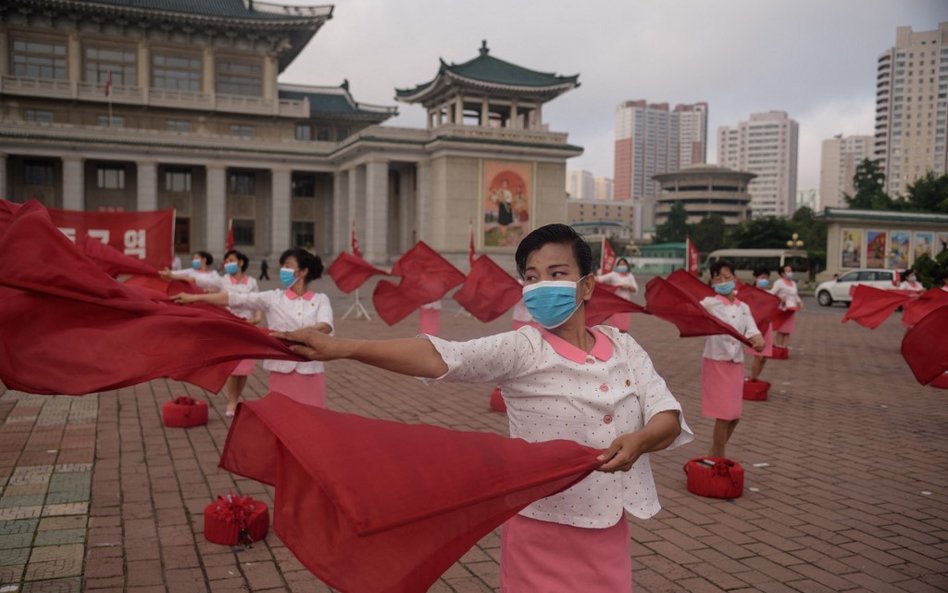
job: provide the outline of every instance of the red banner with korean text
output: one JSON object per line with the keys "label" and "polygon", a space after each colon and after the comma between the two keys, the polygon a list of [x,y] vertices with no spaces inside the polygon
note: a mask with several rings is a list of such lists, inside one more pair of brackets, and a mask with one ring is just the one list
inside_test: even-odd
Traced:
{"label": "red banner with korean text", "polygon": [[86,236],[98,240],[114,248],[125,255],[143,260],[158,269],[170,267],[173,255],[173,235],[174,209],[137,212],[93,212],[53,209],[48,209],[52,223],[73,242],[83,241]]}

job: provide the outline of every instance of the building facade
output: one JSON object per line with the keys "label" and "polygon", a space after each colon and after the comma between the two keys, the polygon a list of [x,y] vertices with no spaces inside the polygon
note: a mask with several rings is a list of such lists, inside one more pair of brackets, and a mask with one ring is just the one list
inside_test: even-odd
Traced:
{"label": "building facade", "polygon": [[585,236],[614,236],[624,240],[632,238],[635,222],[635,206],[629,201],[618,201],[593,199],[585,200],[569,198],[567,202],[567,222]]}
{"label": "building facade", "polygon": [[594,199],[599,200],[614,200],[614,184],[612,178],[600,177],[595,177],[595,186]]}
{"label": "building facade", "polygon": [[[563,133],[551,132],[541,118],[542,104],[577,85],[577,79],[529,70],[491,56],[485,42],[476,58],[458,65],[441,62],[434,80],[395,95],[403,103],[423,103],[429,115],[426,129],[382,126],[397,108],[356,102],[347,83],[333,87],[286,84],[278,77],[332,15],[332,7],[281,6],[237,0],[179,3],[158,10],[149,0],[11,0],[0,5],[0,194],[18,203],[34,198],[51,207],[92,211],[176,209],[175,251],[222,250],[229,220],[233,220],[236,247],[253,256],[271,256],[297,244],[328,255],[347,249],[351,225],[356,226],[367,259],[384,264],[422,239],[441,252],[464,259],[471,220],[477,224],[476,248],[505,255],[514,249],[505,239],[534,226],[564,219],[565,160],[582,152]],[[492,195],[487,173],[505,173],[515,187]],[[517,214],[503,224],[482,222],[499,209]]]}
{"label": "building facade", "polygon": [[823,207],[829,207],[838,208],[847,206],[843,195],[851,195],[855,194],[853,181],[857,166],[865,159],[873,159],[874,145],[874,136],[846,136],[838,135],[822,142],[820,178],[820,195]]}
{"label": "building facade", "polygon": [[751,197],[748,191],[749,183],[757,176],[752,173],[737,171],[710,165],[694,165],[677,171],[654,176],[662,188],[662,195],[658,198],[656,210],[656,225],[665,223],[673,205],[678,202],[683,204],[688,215],[687,223],[698,223],[704,218],[713,214],[721,215],[727,225],[735,225],[747,219]]}
{"label": "building facade", "polygon": [[570,198],[583,199],[594,199],[596,191],[596,180],[591,172],[584,170],[570,170],[567,176],[567,185],[566,190]]}
{"label": "building facade", "polygon": [[706,162],[707,146],[707,104],[678,105],[672,110],[667,103],[651,104],[643,100],[624,102],[617,107],[615,123],[614,170],[614,200],[633,200],[642,210],[642,218],[636,232],[636,238],[641,238],[644,231],[654,228],[654,215],[655,203],[661,191],[660,185],[654,180],[654,175],[677,170],[683,166]]}
{"label": "building facade", "polygon": [[817,212],[823,209],[820,193],[817,189],[809,188],[797,190],[796,210],[799,210],[800,208],[807,207],[811,209],[812,211]]}
{"label": "building facade", "polygon": [[904,195],[907,186],[930,171],[940,175],[948,171],[948,63],[948,22],[941,22],[936,30],[916,32],[906,26],[898,27],[896,33],[896,45],[881,54],[877,62],[876,118],[874,153],[886,176],[886,190],[891,195]]}
{"label": "building facade", "polygon": [[782,111],[751,114],[749,120],[740,122],[735,126],[721,126],[718,130],[718,165],[735,170],[752,172],[757,176],[749,186],[752,216],[756,217],[775,216],[787,217],[795,211],[798,149],[798,124]]}

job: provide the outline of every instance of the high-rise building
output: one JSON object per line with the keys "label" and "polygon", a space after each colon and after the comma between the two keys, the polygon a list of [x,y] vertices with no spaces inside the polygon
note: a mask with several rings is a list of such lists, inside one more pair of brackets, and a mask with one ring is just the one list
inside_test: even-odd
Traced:
{"label": "high-rise building", "polygon": [[948,170],[948,63],[948,22],[941,22],[937,30],[915,32],[908,25],[896,29],[896,45],[882,53],[878,59],[875,140],[874,153],[886,176],[886,190],[893,195],[902,195],[909,184],[930,171],[940,176]]}
{"label": "high-rise building", "polygon": [[796,210],[806,206],[815,212],[820,211],[824,207],[821,203],[821,196],[818,189],[808,188],[806,189],[801,189],[797,191],[797,197]]}
{"label": "high-rise building", "polygon": [[734,127],[722,126],[718,128],[718,161],[721,166],[737,170],[751,172],[758,176],[749,183],[749,192],[752,196],[751,209],[753,217],[774,216],[789,216],[795,211],[797,176],[798,142],[798,123],[781,110],[751,115],[749,120],[740,122]]}
{"label": "high-rise building", "polygon": [[567,177],[567,192],[571,198],[582,199],[593,199],[595,192],[595,179],[591,172],[584,170],[569,170]]}
{"label": "high-rise building", "polygon": [[595,189],[594,198],[597,200],[613,200],[614,194],[614,186],[613,179],[605,177],[595,177]]}
{"label": "high-rise building", "polygon": [[667,103],[650,104],[643,100],[624,102],[617,107],[615,124],[614,181],[614,200],[631,200],[642,209],[642,216],[637,225],[636,238],[640,238],[639,228],[649,229],[654,227],[654,205],[661,191],[660,184],[653,179],[654,175],[677,170],[683,166],[706,162],[707,146],[707,124],[708,108],[706,103],[677,105],[672,111]]}
{"label": "high-rise building", "polygon": [[864,160],[873,158],[873,146],[874,138],[870,136],[847,136],[837,135],[832,138],[822,141],[819,197],[822,201],[821,208],[830,207],[847,207],[843,194],[854,195],[854,190],[853,180],[857,166]]}

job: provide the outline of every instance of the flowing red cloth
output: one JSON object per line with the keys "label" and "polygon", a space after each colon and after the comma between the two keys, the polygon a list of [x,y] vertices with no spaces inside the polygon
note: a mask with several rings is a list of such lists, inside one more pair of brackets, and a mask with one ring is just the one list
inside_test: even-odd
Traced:
{"label": "flowing red cloth", "polygon": [[680,288],[694,297],[698,301],[709,296],[712,297],[716,295],[715,291],[707,284],[703,282],[696,276],[684,270],[679,269],[672,272],[667,278],[668,282]]}
{"label": "flowing red cloth", "polygon": [[917,298],[906,303],[903,308],[902,323],[911,327],[916,324],[922,319],[935,310],[948,304],[948,293],[940,288],[933,288],[924,292]]}
{"label": "flowing red cloth", "polygon": [[38,202],[19,207],[0,236],[0,252],[18,256],[0,258],[0,286],[4,287],[0,304],[0,378],[10,388],[34,393],[53,394],[83,394],[119,388],[164,376],[188,382],[218,392],[229,374],[243,358],[300,359],[284,345],[255,327],[216,307],[179,307],[166,298],[115,281],[92,262],[52,224],[47,212]]}
{"label": "flowing red cloth", "polygon": [[919,321],[910,329],[906,332],[901,345],[901,352],[903,356],[919,383],[925,385],[938,380],[939,386],[944,383],[943,375],[948,369],[948,339],[944,339],[948,332],[948,300],[943,300],[941,307],[934,310]]}
{"label": "flowing red cloth", "polygon": [[619,313],[647,313],[646,309],[613,293],[619,288],[596,283],[591,299],[585,305],[586,326],[590,327],[602,324],[613,315]]}
{"label": "flowing red cloth", "polygon": [[441,299],[448,291],[464,282],[465,275],[424,242],[419,241],[415,246],[400,257],[393,266],[391,274],[403,277],[398,285],[385,280],[379,281],[373,294],[373,303],[378,314],[389,325],[393,325],[424,304]]}
{"label": "flowing red cloth", "polygon": [[82,253],[91,260],[102,270],[114,278],[121,275],[157,276],[157,269],[140,259],[128,256],[92,237],[86,236],[76,243]]}
{"label": "flowing red cloth", "polygon": [[387,275],[387,272],[373,266],[360,257],[344,251],[340,253],[326,271],[340,290],[347,294],[357,289],[369,278],[375,275]]}
{"label": "flowing red cloth", "polygon": [[444,428],[371,419],[302,405],[274,392],[264,399],[240,404],[219,463],[223,469],[275,486],[274,528],[279,537],[309,570],[336,590],[355,593],[415,593],[425,591],[477,541],[532,502],[572,486],[598,466],[597,451],[564,439],[534,444],[486,433],[452,431]]}
{"label": "flowing red cloth", "polygon": [[476,318],[484,323],[489,322],[504,314],[522,298],[522,288],[518,282],[486,255],[482,255],[472,262],[470,272],[461,287],[452,297]]}
{"label": "flowing red cloth", "polygon": [[897,309],[910,301],[911,297],[901,291],[889,290],[884,290],[865,285],[857,285],[850,290],[852,301],[846,313],[842,319],[842,323],[852,320],[858,324],[871,329],[875,329],[880,325]]}
{"label": "flowing red cloth", "polygon": [[155,292],[158,296],[165,297],[172,297],[180,293],[201,294],[206,292],[194,284],[185,280],[166,280],[157,276],[136,276],[129,277],[124,280],[124,284],[128,286],[132,286],[142,290]]}
{"label": "flowing red cloth", "polygon": [[678,328],[681,337],[689,337],[715,335],[728,335],[750,346],[750,340],[738,332],[730,325],[714,317],[701,305],[696,297],[679,287],[660,277],[655,277],[646,284],[646,310],[657,317],[673,324]]}

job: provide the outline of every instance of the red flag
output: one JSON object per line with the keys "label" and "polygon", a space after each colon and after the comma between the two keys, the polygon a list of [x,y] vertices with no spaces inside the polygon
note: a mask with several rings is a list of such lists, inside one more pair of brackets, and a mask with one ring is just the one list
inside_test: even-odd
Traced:
{"label": "red flag", "polygon": [[361,250],[359,241],[356,232],[355,222],[352,220],[351,229],[351,250],[353,254],[357,257],[362,258],[363,254]]}
{"label": "red flag", "polygon": [[360,257],[354,255],[347,252],[341,252],[327,270],[339,289],[347,294],[358,288],[369,278],[375,275],[387,275],[387,272],[373,266]]}
{"label": "red flag", "polygon": [[684,290],[663,278],[655,277],[646,286],[646,299],[648,312],[675,325],[679,330],[681,337],[689,337],[715,335],[728,335],[750,346],[751,342],[730,325],[716,318],[703,307],[696,298]]}
{"label": "red flag", "polygon": [[[943,306],[948,300],[948,292],[938,288],[933,288],[926,291],[916,298],[906,303],[903,309],[902,321],[905,325],[910,326],[914,325],[933,311]],[[913,292],[911,294],[918,294]]]}
{"label": "red flag", "polygon": [[600,274],[606,274],[612,271],[614,267],[617,258],[609,242],[606,237],[603,237],[602,244],[601,255]]}
{"label": "red flag", "polygon": [[871,329],[875,329],[880,325],[899,307],[912,299],[901,291],[883,290],[866,285],[857,285],[850,290],[852,301],[841,322],[852,320],[858,324]]}
{"label": "red flag", "polygon": [[33,393],[58,394],[83,394],[120,388],[163,376],[186,381],[216,392],[239,361],[246,358],[300,360],[286,346],[223,309],[214,307],[183,307],[112,279],[79,251],[51,222],[48,214],[37,201],[18,209],[0,236],[0,253],[18,254],[14,257],[0,258],[0,285],[7,288],[0,304],[0,379],[10,388]]}
{"label": "red flag", "polygon": [[683,270],[676,270],[667,277],[667,281],[688,293],[699,301],[704,298],[716,295],[715,290],[692,274]]}
{"label": "red flag", "polygon": [[647,313],[645,308],[613,293],[619,288],[597,283],[591,298],[585,305],[585,311],[586,325],[590,327],[603,323],[613,315],[619,313]]}
{"label": "red flag", "polygon": [[233,223],[233,219],[229,219],[228,224],[228,231],[225,244],[225,252],[233,249],[235,244],[234,237]]}
{"label": "red flag", "polygon": [[688,272],[696,276],[700,276],[700,255],[695,245],[690,239],[690,237],[686,236],[686,268]]}
{"label": "red flag", "polygon": [[100,269],[114,278],[120,275],[133,275],[156,276],[157,270],[141,259],[130,257],[125,255],[109,245],[87,235],[77,241],[77,245],[82,253],[91,260]]}
{"label": "red flag", "polygon": [[378,283],[373,294],[373,303],[377,312],[387,324],[393,325],[424,304],[441,299],[448,291],[465,281],[465,275],[425,243],[420,241],[415,246],[400,257],[393,266],[391,274],[403,277],[397,286],[390,282],[383,280]]}
{"label": "red flag", "polygon": [[468,253],[469,269],[473,270],[475,259],[475,249],[474,236],[473,225],[469,222],[469,251]]}
{"label": "red flag", "polygon": [[568,488],[583,479],[599,464],[596,450],[565,440],[532,443],[488,433],[454,431],[439,427],[364,418],[303,405],[277,393],[239,406],[221,457],[221,468],[275,487],[274,529],[281,540],[309,570],[336,591],[399,593],[425,591],[474,544],[530,503]]}
{"label": "red flag", "polygon": [[476,318],[484,323],[492,321],[506,312],[516,304],[522,297],[522,286],[488,256],[484,255],[473,261],[470,272],[459,290],[452,297]]}
{"label": "red flag", "polygon": [[906,332],[901,345],[901,352],[918,382],[924,385],[937,380],[940,387],[944,382],[943,374],[948,370],[948,340],[943,338],[948,332],[948,300],[941,300],[941,306],[931,311]]}

